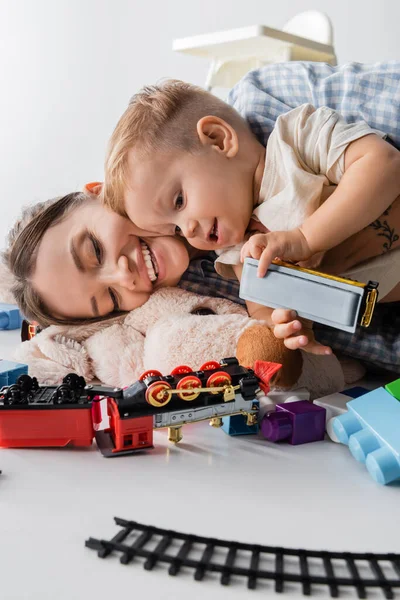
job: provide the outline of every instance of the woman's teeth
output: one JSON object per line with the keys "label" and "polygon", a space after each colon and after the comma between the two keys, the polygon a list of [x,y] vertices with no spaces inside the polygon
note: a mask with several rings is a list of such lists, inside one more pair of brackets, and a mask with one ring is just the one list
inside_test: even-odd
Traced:
{"label": "woman's teeth", "polygon": [[146,266],[150,281],[153,282],[157,280],[158,274],[158,266],[155,258],[153,254],[150,249],[145,242],[141,241],[140,243],[144,261]]}

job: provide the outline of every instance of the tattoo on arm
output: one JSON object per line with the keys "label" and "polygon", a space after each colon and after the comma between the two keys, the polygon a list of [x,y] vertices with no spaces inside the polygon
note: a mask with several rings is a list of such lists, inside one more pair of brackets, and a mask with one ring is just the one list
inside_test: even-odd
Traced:
{"label": "tattoo on arm", "polygon": [[380,218],[372,222],[369,226],[377,232],[378,237],[384,237],[386,241],[383,244],[383,253],[390,251],[392,248],[393,244],[399,240],[399,235],[395,232],[395,228],[390,227],[389,223],[386,219],[382,220],[382,216],[383,217],[388,215],[392,207],[390,206],[383,214]]}

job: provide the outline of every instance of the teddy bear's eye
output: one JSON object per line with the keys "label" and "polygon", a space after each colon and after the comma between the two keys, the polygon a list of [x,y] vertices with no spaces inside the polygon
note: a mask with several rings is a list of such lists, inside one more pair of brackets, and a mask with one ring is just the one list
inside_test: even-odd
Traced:
{"label": "teddy bear's eye", "polygon": [[203,316],[206,315],[212,315],[216,314],[213,310],[207,307],[200,307],[193,309],[191,312],[191,314]]}

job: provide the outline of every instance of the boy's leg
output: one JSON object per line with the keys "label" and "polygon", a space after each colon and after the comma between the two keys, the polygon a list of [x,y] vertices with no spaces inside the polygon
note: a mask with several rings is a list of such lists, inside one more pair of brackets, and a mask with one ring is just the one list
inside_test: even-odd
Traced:
{"label": "boy's leg", "polygon": [[329,345],[335,353],[340,353],[363,362],[370,370],[384,370],[400,375],[400,302],[377,304],[371,324],[368,328],[357,328],[356,332],[352,334],[323,326],[319,324],[314,323],[314,331],[317,341],[325,345]]}

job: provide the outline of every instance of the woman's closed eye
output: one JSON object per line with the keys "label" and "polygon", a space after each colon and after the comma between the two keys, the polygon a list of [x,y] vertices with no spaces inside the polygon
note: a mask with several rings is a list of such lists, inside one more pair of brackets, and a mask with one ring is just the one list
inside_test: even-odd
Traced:
{"label": "woman's closed eye", "polygon": [[101,244],[91,232],[89,235],[95,257],[99,266],[102,264],[103,258],[103,248]]}
{"label": "woman's closed eye", "polygon": [[113,303],[113,311],[118,313],[119,309],[120,311],[118,298],[116,294],[112,288],[108,288],[108,291],[111,299]]}
{"label": "woman's closed eye", "polygon": [[[97,261],[98,265],[101,266],[104,259],[104,253],[103,246],[91,232],[89,235],[92,246],[93,251]],[[112,288],[108,288],[108,292],[112,302],[113,306],[113,311],[116,312],[120,311],[119,304],[119,299],[117,294]]]}

